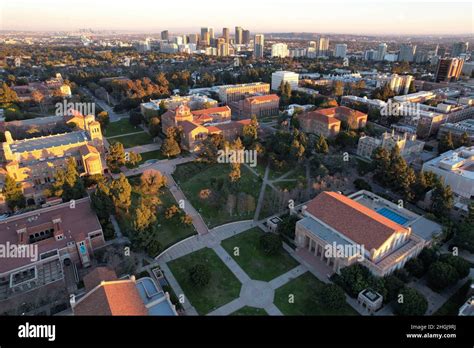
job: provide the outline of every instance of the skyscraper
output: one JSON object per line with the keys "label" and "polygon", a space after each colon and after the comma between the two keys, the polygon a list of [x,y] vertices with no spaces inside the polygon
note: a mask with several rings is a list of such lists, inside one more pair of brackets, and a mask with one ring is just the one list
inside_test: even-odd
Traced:
{"label": "skyscraper", "polygon": [[437,68],[436,77],[436,82],[448,82],[459,79],[463,66],[465,60],[458,58],[445,58],[439,60]]}
{"label": "skyscraper", "polygon": [[264,54],[264,35],[262,34],[257,34],[256,36],[255,34],[254,45],[254,54],[255,58],[263,58]]}
{"label": "skyscraper", "polygon": [[217,45],[216,43],[217,49],[217,55],[220,56],[228,56],[229,54],[229,45],[226,41],[224,37],[221,37],[217,39]]}
{"label": "skyscraper", "polygon": [[341,58],[345,58],[347,53],[347,44],[336,44],[335,47],[335,57]]}
{"label": "skyscraper", "polygon": [[378,47],[376,56],[376,60],[381,61],[383,61],[386,53],[387,51],[387,44],[385,43],[380,43]]}
{"label": "skyscraper", "polygon": [[453,44],[452,48],[451,57],[453,57],[453,58],[461,56],[461,54],[463,54],[467,53],[468,49],[468,42],[457,42]]}
{"label": "skyscraper", "polygon": [[243,36],[242,43],[248,45],[250,42],[250,31],[248,30],[243,30]]}
{"label": "skyscraper", "polygon": [[328,38],[320,37],[318,43],[318,56],[327,56],[328,54],[329,44],[329,40]]}
{"label": "skyscraper", "polygon": [[229,43],[230,41],[230,33],[229,28],[223,28],[222,33],[222,37],[224,37],[226,43]]}
{"label": "skyscraper", "polygon": [[400,50],[398,60],[402,62],[413,62],[416,51],[416,45],[408,44],[403,44],[400,46]]}
{"label": "skyscraper", "polygon": [[242,27],[235,27],[235,43],[238,44],[242,44],[243,42],[243,31]]}
{"label": "skyscraper", "polygon": [[161,40],[168,41],[169,41],[169,34],[168,30],[165,30],[161,32]]}
{"label": "skyscraper", "polygon": [[208,46],[210,45],[210,37],[211,39],[210,32],[210,28],[204,27],[202,27],[201,30],[201,38],[200,36],[201,45]]}

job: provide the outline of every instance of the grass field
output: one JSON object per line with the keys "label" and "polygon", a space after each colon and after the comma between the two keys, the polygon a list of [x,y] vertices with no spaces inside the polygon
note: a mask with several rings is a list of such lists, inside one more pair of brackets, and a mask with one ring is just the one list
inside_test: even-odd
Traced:
{"label": "grass field", "polygon": [[[259,239],[265,233],[256,227],[225,240],[221,243],[224,248],[251,278],[256,280],[269,281],[289,271],[300,264],[292,258],[282,247],[276,255],[267,255],[259,248]],[[238,248],[238,256],[235,255],[235,248]]]}
{"label": "grass field", "polygon": [[142,128],[138,126],[136,127],[130,124],[129,120],[127,119],[121,119],[120,121],[114,122],[110,122],[107,126],[105,133],[105,136],[108,137],[117,136],[125,134],[138,132],[143,130]]}
{"label": "grass field", "polygon": [[111,138],[107,138],[108,142],[111,144],[118,142],[122,143],[125,149],[130,148],[136,146],[148,144],[152,143],[153,140],[151,136],[147,133],[143,131],[143,132],[138,133],[126,136],[123,136]]}
{"label": "grass field", "polygon": [[148,160],[155,159],[159,160],[168,158],[165,156],[163,156],[160,150],[156,150],[154,151],[153,151],[141,153],[140,154],[142,158],[142,159],[139,164],[142,164]]}
{"label": "grass field", "polygon": [[308,272],[291,281],[275,291],[275,295],[274,304],[280,309],[283,314],[288,315],[359,315],[349,304],[345,303],[341,309],[336,310],[329,308],[319,301],[317,299],[318,290],[324,284]]}
{"label": "grass field", "polygon": [[[240,293],[241,285],[238,280],[216,254],[212,249],[205,248],[179,258],[168,263],[170,269],[184,292],[185,297],[190,301],[200,315],[204,315],[237,298]],[[189,277],[189,272],[192,267],[198,263],[207,265],[211,273],[211,279],[209,284],[202,288],[196,287],[191,281]]]}

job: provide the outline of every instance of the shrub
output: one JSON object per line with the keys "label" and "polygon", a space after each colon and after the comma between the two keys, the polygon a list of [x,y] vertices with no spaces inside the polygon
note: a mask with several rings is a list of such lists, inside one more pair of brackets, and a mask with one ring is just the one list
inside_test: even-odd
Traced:
{"label": "shrub", "polygon": [[459,275],[455,268],[449,264],[443,262],[437,261],[431,265],[428,271],[427,277],[428,285],[433,289],[437,291],[444,289],[449,286],[457,282],[459,278]]}
{"label": "shrub", "polygon": [[201,288],[204,287],[209,284],[211,277],[211,273],[207,265],[203,264],[195,264],[189,271],[189,276],[192,283],[196,286]]}
{"label": "shrub", "polygon": [[412,288],[405,287],[399,292],[403,296],[401,303],[397,299],[395,306],[395,313],[399,315],[408,316],[424,315],[428,308],[428,303],[425,297],[416,290]]}
{"label": "shrub", "polygon": [[456,256],[449,254],[444,254],[440,256],[439,260],[452,266],[455,268],[459,276],[459,280],[469,275],[470,271],[470,266],[469,262],[462,258],[458,256]]}
{"label": "shrub", "polygon": [[411,259],[406,263],[405,267],[408,272],[412,275],[418,278],[421,278],[426,272],[426,270],[423,263],[420,259],[416,258],[412,259]]}
{"label": "shrub", "polygon": [[372,188],[370,184],[364,180],[359,178],[355,180],[354,180],[353,184],[357,190],[363,190],[372,191]]}

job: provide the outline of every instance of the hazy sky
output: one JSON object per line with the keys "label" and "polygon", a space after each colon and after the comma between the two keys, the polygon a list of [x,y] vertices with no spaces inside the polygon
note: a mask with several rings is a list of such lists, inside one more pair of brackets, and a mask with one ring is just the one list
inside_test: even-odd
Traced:
{"label": "hazy sky", "polygon": [[168,29],[172,32],[197,32],[201,26],[213,26],[218,35],[223,27],[230,27],[232,33],[236,25],[241,26],[254,32],[314,32],[368,34],[463,34],[474,33],[474,23],[473,2],[469,0],[444,1],[404,0],[344,0],[226,0],[210,1],[198,0],[45,0],[0,0],[0,30],[73,30],[81,28],[125,30],[152,32]]}

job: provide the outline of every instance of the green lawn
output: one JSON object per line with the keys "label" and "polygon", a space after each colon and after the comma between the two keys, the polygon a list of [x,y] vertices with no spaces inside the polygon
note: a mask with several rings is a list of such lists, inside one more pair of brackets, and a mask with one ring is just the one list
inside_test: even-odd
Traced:
{"label": "green lawn", "polygon": [[163,156],[160,150],[157,150],[153,151],[141,153],[140,154],[142,158],[142,159],[140,162],[140,164],[142,164],[148,160],[155,159],[159,160],[168,158],[165,156]]}
{"label": "green lawn", "polygon": [[[259,238],[265,233],[256,227],[223,241],[221,244],[225,249],[251,278],[256,280],[269,281],[275,278],[299,265],[297,261],[292,258],[282,247],[277,254],[270,256],[262,252],[259,246]],[[237,246],[239,254],[237,257],[234,251]]]}
{"label": "green lawn", "polygon": [[[291,281],[275,291],[275,295],[274,304],[286,315],[359,315],[349,304],[345,303],[341,309],[337,310],[328,308],[316,299],[318,290],[323,284],[323,283],[313,276],[311,273],[307,272]],[[291,295],[293,295],[294,302],[291,304]]]}
{"label": "green lawn", "polygon": [[125,149],[130,148],[136,146],[148,144],[152,143],[153,140],[151,136],[147,133],[143,131],[139,133],[131,135],[112,138],[107,138],[108,142],[111,144],[117,142],[118,142],[122,143]]}
{"label": "green lawn", "polygon": [[[229,164],[219,164],[207,165],[200,163],[189,163],[179,166],[174,175],[177,182],[190,202],[200,213],[208,226],[212,227],[234,221],[249,219],[253,218],[255,207],[246,212],[238,213],[236,206],[231,215],[227,209],[226,206],[230,193],[236,196],[240,193],[244,193],[253,197],[254,203],[256,207],[262,179],[254,175],[246,166],[241,166],[241,177],[238,183],[231,187],[228,177],[230,170]],[[202,190],[209,190],[210,194],[207,198],[200,195]]]}
{"label": "green lawn", "polygon": [[125,134],[138,132],[143,130],[142,128],[138,126],[136,127],[130,124],[129,120],[127,119],[121,119],[120,121],[114,122],[110,122],[107,126],[106,130],[104,133],[106,137],[109,137],[121,135]]}
{"label": "green lawn", "polygon": [[[215,253],[212,249],[205,248],[179,258],[168,263],[168,265],[183,291],[186,297],[191,303],[200,315],[204,315],[237,298],[240,293],[241,285],[239,281]],[[205,264],[209,267],[211,274],[211,279],[209,284],[203,288],[198,288],[189,280],[189,269],[199,263]]]}
{"label": "green lawn", "polygon": [[264,309],[247,306],[245,306],[240,309],[236,311],[231,314],[233,316],[267,316],[268,314]]}

